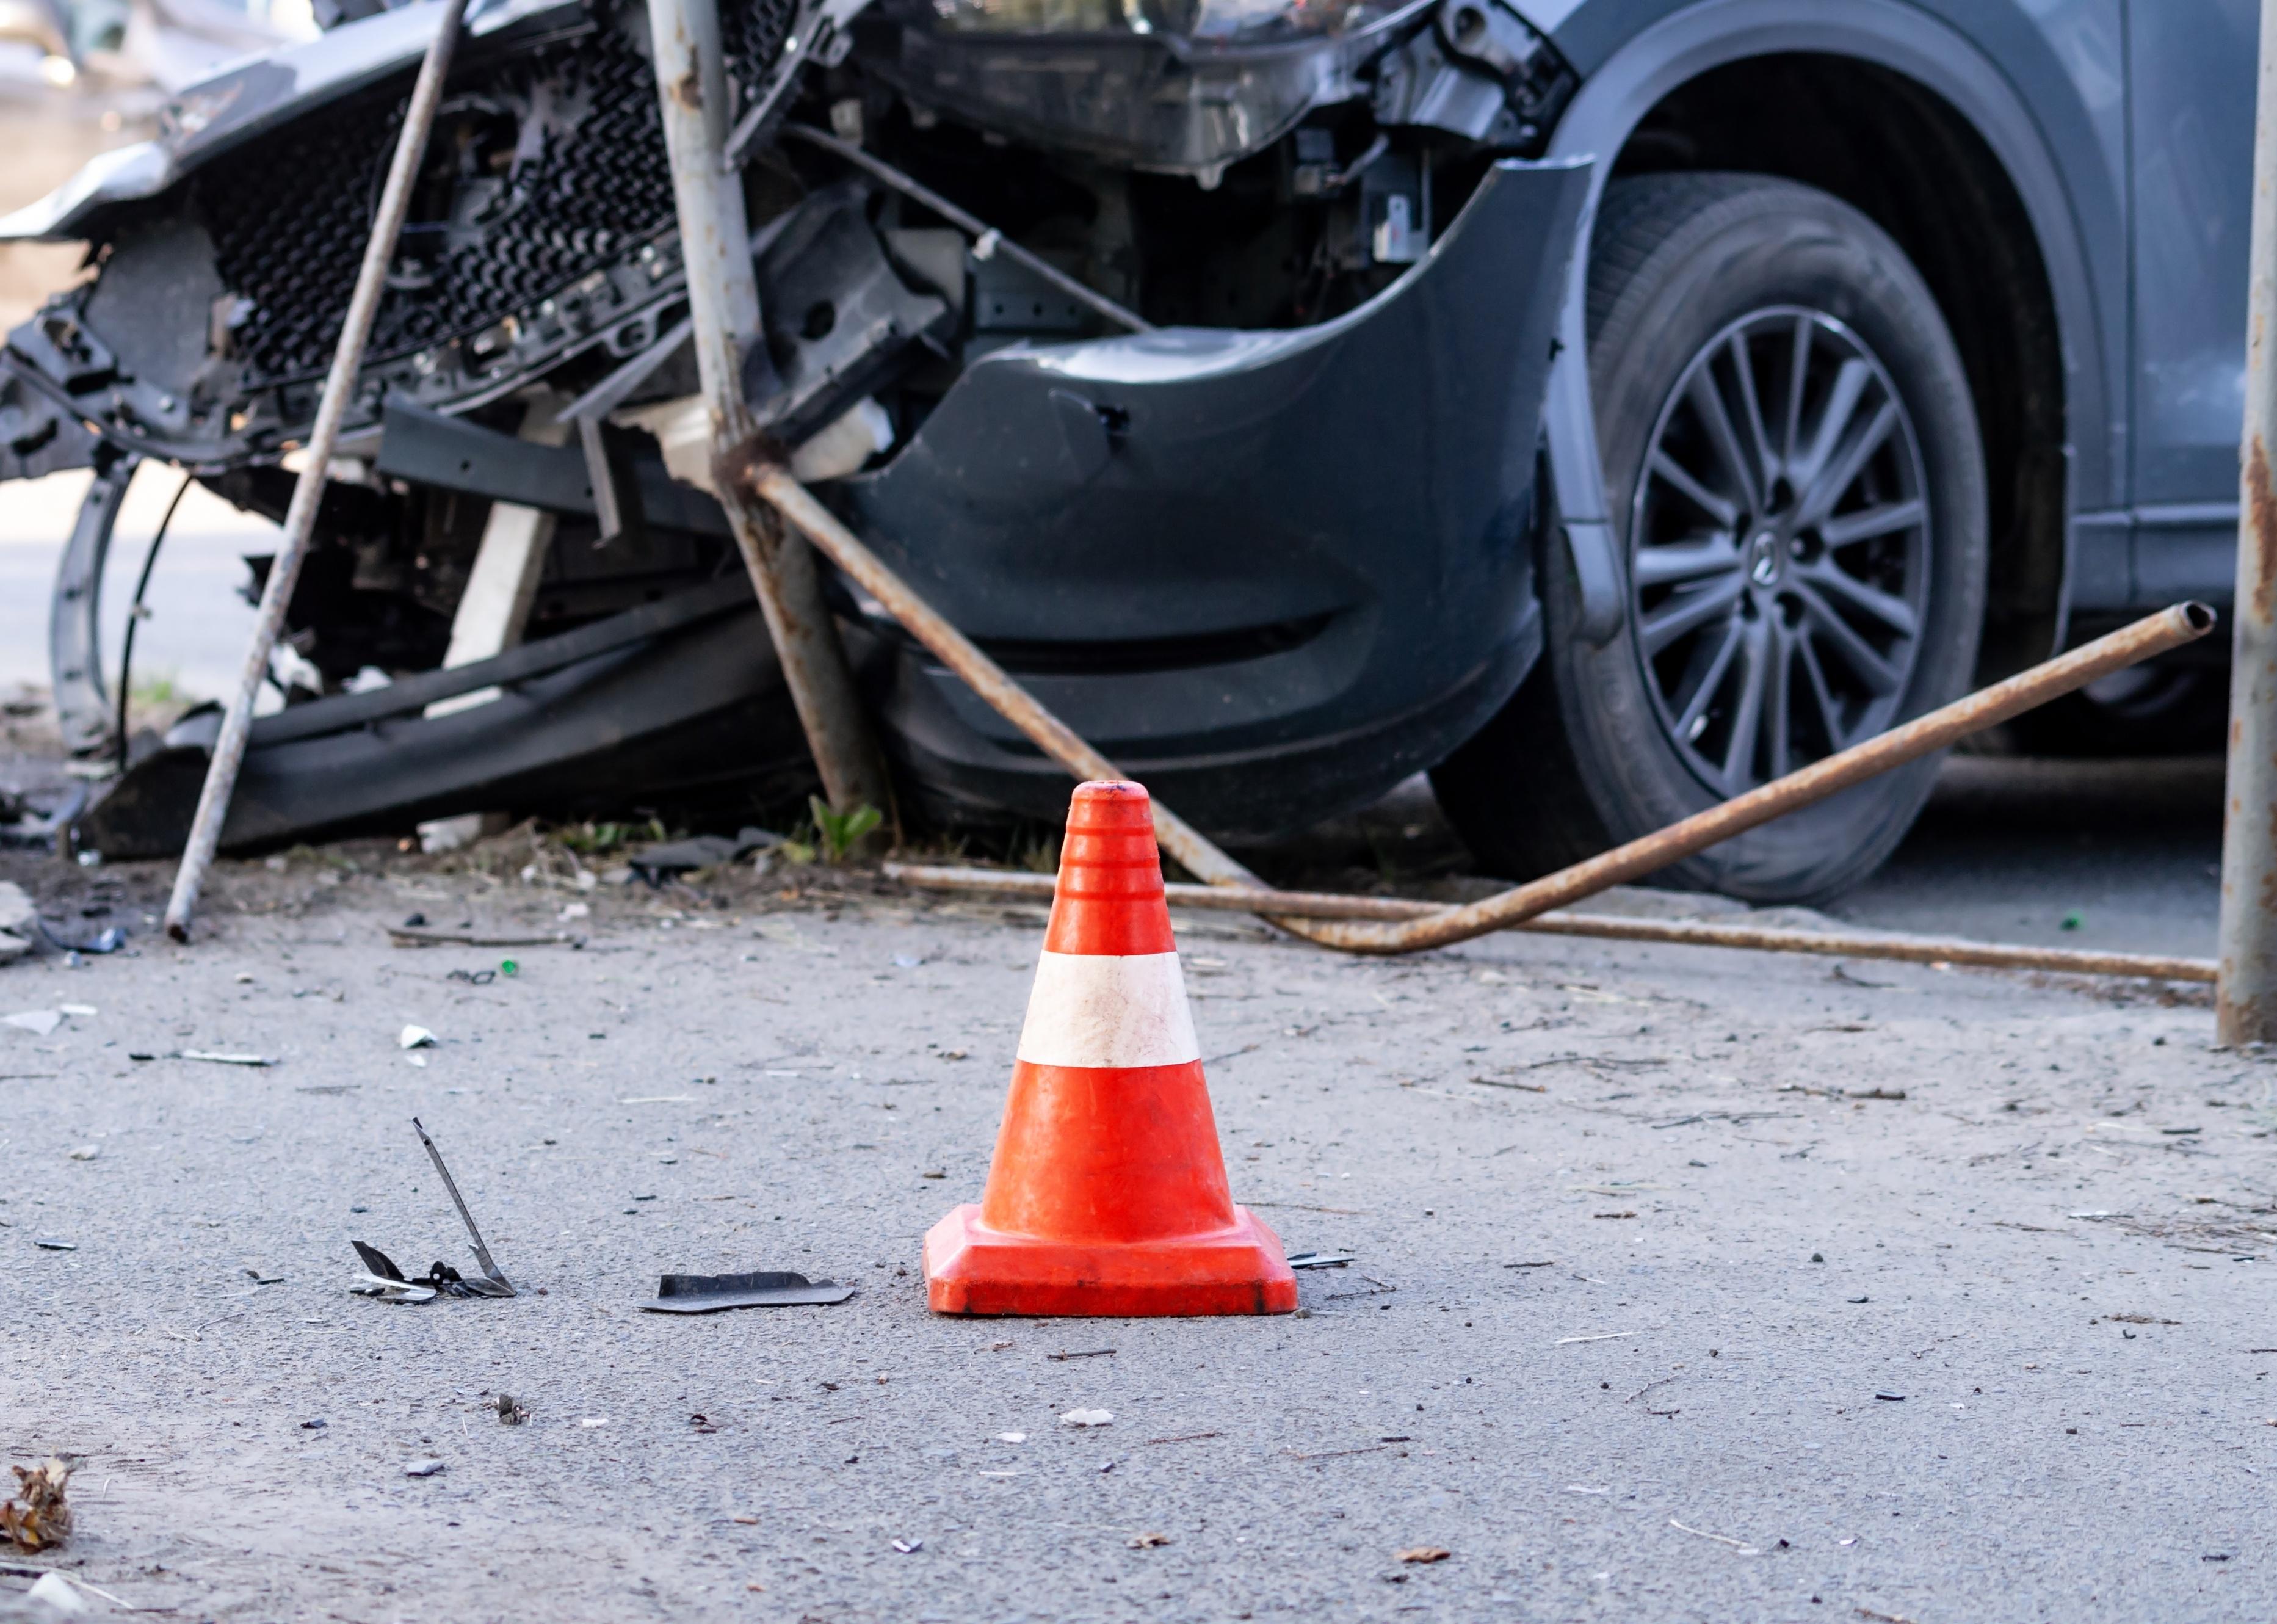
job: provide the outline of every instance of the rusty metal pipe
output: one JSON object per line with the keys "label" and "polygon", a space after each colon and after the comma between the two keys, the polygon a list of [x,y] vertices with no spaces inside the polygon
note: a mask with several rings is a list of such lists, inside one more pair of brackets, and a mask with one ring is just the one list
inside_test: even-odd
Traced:
{"label": "rusty metal pipe", "polygon": [[238,682],[222,721],[164,917],[166,934],[186,943],[205,875],[217,850],[246,748],[254,706],[307,554],[341,427],[354,394],[361,364],[461,31],[468,0],[446,0],[409,98],[311,431]]}
{"label": "rusty metal pipe", "polygon": [[[1798,930],[1710,921],[1651,919],[1557,911],[1520,921],[1509,928],[1529,933],[1610,940],[1805,954],[1813,956],[2204,983],[2215,980],[2215,962],[2196,958],[1977,942],[1968,939]],[[1252,913],[1284,920],[1332,919],[1399,921],[1424,918],[1441,911],[1442,904],[1413,899],[1171,882],[1164,888],[1173,906]],[[1055,893],[1055,876],[951,866],[887,863],[885,877],[915,889],[956,894],[1001,895],[1047,903]]]}
{"label": "rusty metal pipe", "polygon": [[2273,448],[2277,448],[2277,0],[2263,0],[2251,210],[2241,478],[2240,533],[2235,568],[2235,620],[2219,934],[2221,974],[2216,999],[2217,1041],[2228,1045],[2277,1041],[2277,473],[2273,473]]}
{"label": "rusty metal pipe", "polygon": [[[2104,676],[2202,637],[2217,623],[2213,611],[2201,603],[2174,606],[1877,736],[1639,840],[1479,903],[1436,909],[1403,919],[1323,919],[1272,913],[1263,916],[1294,934],[1344,951],[1397,955],[1449,944],[1517,925],[1612,887],[1648,875],[1681,858],[1923,756]],[[1042,751],[1080,778],[1123,777],[1113,764],[1041,705],[925,601],[780,466],[765,463],[750,471],[755,490],[878,601],[891,616]],[[1159,845],[1213,887],[1241,887],[1270,893],[1252,873],[1158,802],[1154,809]]]}
{"label": "rusty metal pipe", "polygon": [[662,118],[670,157],[696,358],[710,423],[715,487],[750,579],[827,799],[834,810],[848,813],[864,803],[891,811],[891,782],[864,711],[810,549],[780,525],[732,477],[757,431],[742,385],[745,356],[761,339],[760,312],[740,175],[722,170],[728,93],[716,0],[650,0],[650,25]]}
{"label": "rusty metal pipe", "polygon": [[1397,954],[1457,942],[1522,922],[1611,888],[1645,877],[1680,859],[1923,757],[2106,675],[2204,637],[2217,622],[2213,611],[2201,603],[2174,606],[1889,731],[1637,840],[1495,896],[1403,923],[1289,921],[1286,928],[1323,945],[1367,954]]}
{"label": "rusty metal pipe", "polygon": [[[918,595],[780,465],[766,462],[750,471],[754,490],[877,601],[892,617],[1047,756],[1080,779],[1118,779],[1127,775],[1041,705]],[[1159,802],[1154,806],[1157,843],[1191,872],[1215,884],[1259,886],[1262,882]]]}

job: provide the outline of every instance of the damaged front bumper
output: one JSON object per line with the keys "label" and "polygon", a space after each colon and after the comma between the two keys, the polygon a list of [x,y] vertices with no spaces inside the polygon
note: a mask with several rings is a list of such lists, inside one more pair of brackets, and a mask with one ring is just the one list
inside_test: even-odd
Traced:
{"label": "damaged front bumper", "polygon": [[[1509,697],[1541,646],[1532,538],[1541,402],[1588,164],[1497,164],[1423,263],[1375,300],[1334,322],[1287,332],[1190,329],[997,352],[969,369],[893,462],[837,487],[843,515],[907,580],[1079,733],[1200,826],[1234,835],[1286,829],[1361,803],[1444,757]],[[903,642],[881,699],[889,730],[917,780],[956,811],[1009,806],[1040,818],[1064,807],[1064,775],[928,655]]]}

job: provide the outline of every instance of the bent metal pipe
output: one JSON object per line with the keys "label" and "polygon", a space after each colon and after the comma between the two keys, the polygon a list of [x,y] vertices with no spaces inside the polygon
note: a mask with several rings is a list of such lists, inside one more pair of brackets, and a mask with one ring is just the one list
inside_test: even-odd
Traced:
{"label": "bent metal pipe", "polygon": [[[1796,953],[1812,956],[2212,984],[2216,978],[2216,961],[2188,957],[1983,942],[1960,938],[1771,927],[1729,922],[1646,919],[1553,911],[1508,927],[1531,933],[1600,939]],[[1443,904],[1408,898],[1170,883],[1165,890],[1172,906],[1309,919],[1334,919],[1405,921],[1440,912]],[[887,863],[884,877],[916,890],[1012,896],[1044,903],[1054,896],[1055,876],[966,867]]]}
{"label": "bent metal pipe", "polygon": [[[1304,939],[1349,952],[1393,956],[1453,943],[1519,925],[1611,888],[1645,876],[1693,854],[1924,756],[2107,675],[2203,637],[2218,620],[2210,606],[2191,601],[2174,606],[1875,737],[1660,830],[1547,876],[1475,903],[1436,908],[1406,920],[1313,919],[1268,911],[1262,916]],[[1103,755],[1040,704],[933,609],[779,465],[763,463],[750,471],[753,488],[988,704],[1048,756],[1080,778],[1124,777]],[[1214,887],[1242,888],[1270,896],[1271,888],[1158,802],[1155,810],[1158,842],[1165,852]]]}

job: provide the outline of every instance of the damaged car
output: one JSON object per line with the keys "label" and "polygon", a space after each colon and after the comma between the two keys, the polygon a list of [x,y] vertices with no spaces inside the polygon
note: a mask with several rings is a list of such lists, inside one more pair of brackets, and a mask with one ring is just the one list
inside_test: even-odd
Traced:
{"label": "damaged car", "polygon": [[[930,601],[1078,733],[1215,836],[1268,837],[1366,804],[1420,770],[1487,862],[1524,874],[1646,830],[1849,745],[2159,595],[2219,595],[2227,560],[2144,568],[2144,536],[2197,523],[2134,506],[2113,332],[2109,149],[2045,133],[2089,126],[2098,7],[1854,0],[722,0],[721,38],[765,335],[744,371],[754,418],[835,512]],[[224,839],[236,850],[486,810],[576,812],[710,796],[748,808],[795,797],[811,769],[708,471],[648,19],[635,0],[493,0],[471,11],[270,676],[288,703],[256,721]],[[182,90],[152,141],[108,154],[0,235],[87,242],[88,273],[9,336],[0,385],[0,479],[92,469],[52,609],[53,694],[73,751],[124,767],[80,824],[83,844],[120,857],[178,850],[219,718],[209,710],[132,749],[96,634],[100,581],[128,481],[159,462],[253,514],[283,515],[435,5],[331,6],[326,32]],[[1058,814],[1065,776],[859,592],[829,584],[909,814],[951,826]],[[1924,764],[1690,860],[1676,878],[1767,901],[1839,890],[1887,856],[1929,790]]]}

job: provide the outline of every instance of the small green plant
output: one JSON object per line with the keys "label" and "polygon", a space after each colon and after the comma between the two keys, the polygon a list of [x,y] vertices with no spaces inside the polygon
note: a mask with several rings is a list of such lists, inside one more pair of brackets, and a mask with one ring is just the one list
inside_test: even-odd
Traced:
{"label": "small green plant", "polygon": [[842,862],[849,850],[864,836],[881,825],[883,814],[874,806],[864,803],[842,814],[834,811],[819,797],[810,797],[809,803],[819,842],[826,859],[834,864]]}

